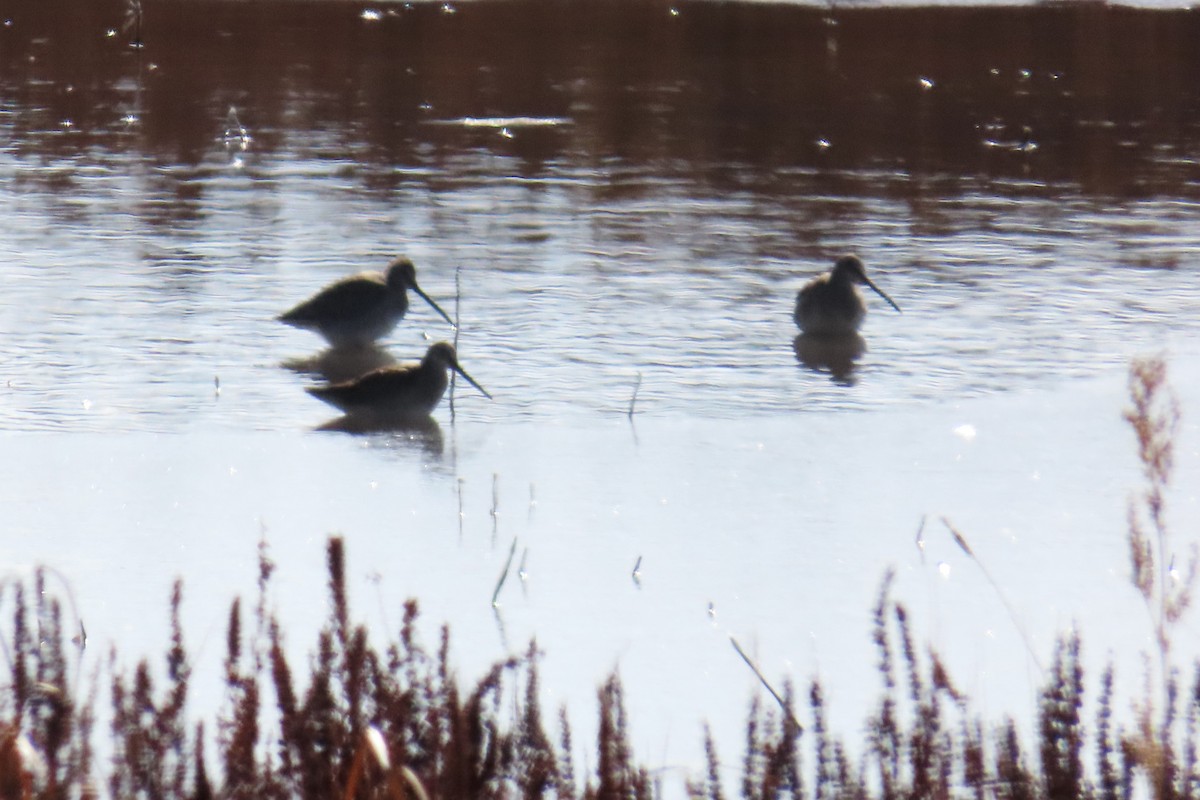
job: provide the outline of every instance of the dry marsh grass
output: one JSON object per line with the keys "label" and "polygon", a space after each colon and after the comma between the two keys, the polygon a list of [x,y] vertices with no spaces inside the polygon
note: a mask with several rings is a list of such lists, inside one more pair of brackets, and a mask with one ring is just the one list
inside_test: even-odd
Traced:
{"label": "dry marsh grass", "polygon": [[[3,643],[8,678],[0,688],[0,800],[91,798],[105,793],[113,798],[341,798],[640,800],[658,795],[651,773],[632,753],[621,681],[613,674],[599,689],[595,771],[582,776],[574,769],[572,732],[563,710],[548,729],[541,706],[536,642],[520,657],[499,661],[473,682],[460,680],[449,661],[450,634],[443,626],[436,650],[428,650],[416,637],[417,603],[410,600],[395,639],[377,645],[347,606],[345,543],[335,536],[326,543],[329,612],[308,662],[299,667],[287,659],[280,625],[265,603],[273,566],[265,545],[259,551],[258,601],[248,615],[238,599],[230,605],[225,643],[223,706],[210,721],[187,715],[191,671],[179,619],[184,589],[177,583],[169,601],[170,631],[163,679],[156,683],[148,661],[123,671],[112,653],[107,662],[112,763],[97,765],[92,744],[100,685],[99,670],[86,685],[79,673],[86,634],[76,618],[64,625],[63,593],[48,585],[46,570],[0,584],[0,603],[13,624]],[[720,758],[710,730],[701,731],[708,767],[687,782],[689,796],[718,800],[734,795],[751,800],[895,800],[957,798],[1012,800],[1200,798],[1200,664],[1176,665],[1172,643],[1192,596],[1196,575],[1196,546],[1188,546],[1185,569],[1178,570],[1166,508],[1179,415],[1161,359],[1136,361],[1131,369],[1129,421],[1137,438],[1145,485],[1129,502],[1130,579],[1146,603],[1158,650],[1129,724],[1117,711],[1113,668],[1097,676],[1094,719],[1084,719],[1086,684],[1078,635],[1060,638],[1040,692],[1037,729],[1022,736],[1012,719],[981,720],[933,651],[915,643],[906,607],[892,597],[892,574],[884,576],[875,606],[872,635],[878,660],[878,702],[852,748],[828,728],[823,687],[814,679],[800,696],[790,681],[749,703],[739,785],[723,786]],[[212,753],[205,753],[205,723],[213,724]]]}

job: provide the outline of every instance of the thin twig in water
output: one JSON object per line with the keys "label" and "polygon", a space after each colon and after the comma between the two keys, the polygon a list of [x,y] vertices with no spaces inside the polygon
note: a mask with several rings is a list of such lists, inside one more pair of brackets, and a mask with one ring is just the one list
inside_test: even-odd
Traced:
{"label": "thin twig in water", "polygon": [[635,406],[642,380],[642,374],[639,370],[631,398],[627,415],[631,422],[635,411]]}
{"label": "thin twig in water", "polygon": [[524,547],[522,553],[522,557],[517,569],[517,574],[522,590],[523,596],[527,596],[527,583],[528,573],[526,568],[526,564],[528,553],[528,547]]}
{"label": "thin twig in water", "polygon": [[[455,300],[453,345],[456,353],[459,345],[460,319],[461,293],[461,263],[456,266],[455,275]],[[449,405],[450,414],[452,424],[455,419],[455,407],[454,400],[457,374],[455,370],[450,370]]]}
{"label": "thin twig in water", "polygon": [[143,47],[142,34],[143,9],[140,0],[129,0],[126,7],[125,19],[123,25],[123,32],[133,31],[133,38],[130,44],[131,47],[140,51]]}
{"label": "thin twig in water", "polygon": [[990,574],[984,565],[975,555],[963,536],[945,516],[940,519],[951,534],[957,544],[972,561],[976,564],[999,598],[1023,641],[1030,656],[1040,673],[1044,673],[1044,669],[1034,649],[1030,638],[1019,617],[998,584]]}
{"label": "thin twig in water", "polygon": [[802,732],[803,728],[784,700],[771,685],[756,665],[743,650],[735,638],[731,634],[730,641],[737,652],[758,678],[762,684],[772,696],[796,728],[797,732]]}
{"label": "thin twig in water", "polygon": [[457,481],[458,491],[458,530],[460,543],[463,537],[464,516],[463,501],[463,491],[464,479],[459,477]]}
{"label": "thin twig in water", "polygon": [[455,275],[455,285],[456,289],[455,296],[455,311],[453,343],[457,351],[459,341],[460,321],[461,291],[461,262],[456,266]]}
{"label": "thin twig in water", "polygon": [[514,537],[505,564],[504,568],[499,578],[492,597],[491,603],[493,607],[498,606],[497,599],[502,588],[507,578],[512,562],[514,556],[518,538]]}
{"label": "thin twig in water", "polygon": [[[965,539],[958,530],[954,528],[947,518],[942,517],[942,521],[952,535],[957,545],[973,560],[975,560],[974,554]],[[980,565],[981,570],[987,575],[986,570]]]}
{"label": "thin twig in water", "polygon": [[494,473],[492,489],[493,501],[492,506],[489,512],[493,520],[492,539],[492,544],[495,545],[498,534],[498,473]]}
{"label": "thin twig in water", "polygon": [[927,516],[923,514],[915,537],[915,543],[920,553],[921,563],[925,564],[925,540],[923,536],[924,529],[926,524]]}

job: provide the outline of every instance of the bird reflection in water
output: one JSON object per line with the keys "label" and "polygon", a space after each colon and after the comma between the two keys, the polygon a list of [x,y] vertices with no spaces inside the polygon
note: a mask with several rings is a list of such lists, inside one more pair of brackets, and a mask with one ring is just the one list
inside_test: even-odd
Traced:
{"label": "bird reflection in water", "polygon": [[833,381],[842,385],[851,386],[856,382],[855,369],[857,362],[867,350],[864,337],[856,333],[828,336],[802,333],[795,338],[793,345],[798,364],[817,373],[828,373]]}
{"label": "bird reflection in water", "polygon": [[351,381],[375,370],[396,364],[396,357],[377,344],[372,343],[365,345],[352,345],[328,348],[312,356],[292,358],[281,363],[283,367],[297,373],[310,375],[331,384],[336,384]]}
{"label": "bird reflection in water", "polygon": [[437,420],[430,416],[423,419],[412,420],[380,418],[376,416],[350,413],[328,421],[317,427],[316,431],[335,432],[374,437],[381,443],[387,446],[404,447],[418,449],[430,456],[439,457],[444,454],[445,444],[443,432]]}

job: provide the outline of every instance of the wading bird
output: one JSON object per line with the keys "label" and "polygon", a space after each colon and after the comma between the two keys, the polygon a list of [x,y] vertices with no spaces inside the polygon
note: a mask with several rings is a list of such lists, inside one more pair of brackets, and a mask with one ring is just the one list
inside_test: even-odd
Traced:
{"label": "wading bird", "polygon": [[409,306],[407,290],[411,289],[432,306],[447,322],[454,323],[442,308],[418,286],[415,276],[415,267],[409,259],[400,257],[390,263],[385,273],[372,271],[352,275],[332,283],[313,296],[278,317],[280,322],[319,333],[334,347],[365,346],[388,334],[404,316]]}
{"label": "wading bird", "polygon": [[809,281],[799,291],[796,302],[794,316],[795,321],[804,334],[819,336],[838,336],[856,333],[865,316],[866,305],[857,284],[863,284],[871,288],[899,312],[899,306],[867,277],[862,261],[855,255],[845,255],[837,259],[832,270]]}
{"label": "wading bird", "polygon": [[427,418],[440,402],[449,382],[447,369],[453,369],[490,400],[491,395],[459,366],[454,346],[446,342],[439,342],[430,346],[419,364],[384,366],[348,382],[307,388],[312,395],[350,415],[390,421],[418,421]]}

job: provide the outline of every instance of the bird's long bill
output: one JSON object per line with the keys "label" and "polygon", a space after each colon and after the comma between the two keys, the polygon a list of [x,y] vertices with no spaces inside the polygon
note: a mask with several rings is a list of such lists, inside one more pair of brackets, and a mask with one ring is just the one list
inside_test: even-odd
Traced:
{"label": "bird's long bill", "polygon": [[485,396],[489,400],[493,399],[489,392],[488,392],[481,386],[464,370],[457,364],[452,364],[453,368],[473,386]]}
{"label": "bird's long bill", "polygon": [[878,294],[885,300],[898,312],[902,312],[898,305],[882,290],[877,286],[867,277],[863,276],[863,280],[866,284],[868,286]]}
{"label": "bird's long bill", "polygon": [[411,288],[423,299],[429,304],[449,323],[454,327],[458,328],[450,317],[436,302],[414,283]]}

